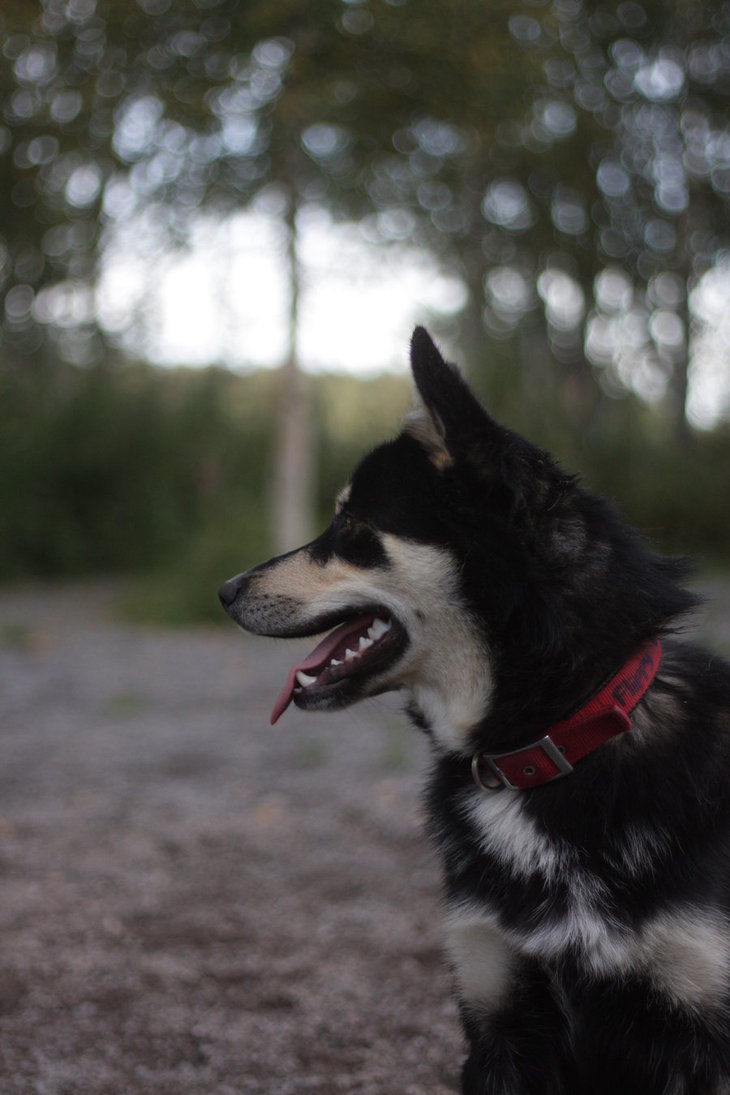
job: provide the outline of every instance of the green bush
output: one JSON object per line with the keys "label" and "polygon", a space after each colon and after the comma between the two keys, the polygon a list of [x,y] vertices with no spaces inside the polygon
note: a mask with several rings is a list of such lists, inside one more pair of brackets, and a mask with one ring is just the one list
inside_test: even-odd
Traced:
{"label": "green bush", "polygon": [[140,570],[185,554],[191,539],[233,512],[261,511],[265,488],[261,473],[269,458],[270,440],[265,411],[267,378],[236,378],[220,370],[171,373],[144,366],[127,366],[119,369],[101,368],[86,372],[57,368],[51,374],[7,370],[0,375],[0,511],[3,515],[0,542],[0,575],[4,578],[31,575],[81,574],[113,570]]}
{"label": "green bush", "polygon": [[[267,371],[240,376],[219,369],[170,371],[133,363],[88,370],[30,362],[21,367],[0,366],[0,577],[75,575],[114,571],[139,574],[124,609],[139,619],[179,622],[224,619],[215,592],[223,579],[267,557],[271,550],[268,487],[272,462],[277,375]],[[555,384],[526,394],[504,363],[483,373],[487,402],[499,418],[553,451],[568,470],[580,472],[588,486],[608,495],[662,549],[694,552],[709,562],[726,565],[730,560],[730,430],[726,427],[706,435],[690,434],[678,445],[662,415],[631,400],[598,400],[592,413],[578,423]],[[407,377],[385,376],[365,381],[343,376],[320,376],[312,380],[312,405],[317,427],[318,484],[317,525],[328,522],[333,500],[358,458],[374,444],[395,432],[411,398]]]}
{"label": "green bush", "polygon": [[271,553],[265,512],[252,503],[241,507],[242,516],[197,531],[177,555],[173,556],[166,566],[156,568],[137,577],[124,594],[118,606],[122,615],[139,622],[177,626],[193,621],[219,623],[226,619],[217,597],[217,589],[226,579],[259,562]]}

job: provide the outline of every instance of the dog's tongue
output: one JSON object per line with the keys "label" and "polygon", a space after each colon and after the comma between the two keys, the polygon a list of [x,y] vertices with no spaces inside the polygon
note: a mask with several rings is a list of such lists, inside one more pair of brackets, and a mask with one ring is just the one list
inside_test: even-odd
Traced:
{"label": "dog's tongue", "polygon": [[374,617],[370,615],[348,621],[338,627],[324,638],[307,657],[304,661],[293,666],[289,672],[285,686],[277,699],[270,716],[270,724],[274,725],[289,705],[291,701],[294,688],[296,684],[296,674],[300,671],[307,671],[324,667],[344,640],[354,633],[360,632],[372,622]]}

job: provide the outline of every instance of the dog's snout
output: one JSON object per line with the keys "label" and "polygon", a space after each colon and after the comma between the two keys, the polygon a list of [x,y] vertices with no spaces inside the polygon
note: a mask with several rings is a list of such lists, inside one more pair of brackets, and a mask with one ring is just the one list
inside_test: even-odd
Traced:
{"label": "dog's snout", "polygon": [[219,599],[224,609],[228,610],[234,603],[239,594],[247,583],[247,579],[242,573],[225,582],[218,590]]}

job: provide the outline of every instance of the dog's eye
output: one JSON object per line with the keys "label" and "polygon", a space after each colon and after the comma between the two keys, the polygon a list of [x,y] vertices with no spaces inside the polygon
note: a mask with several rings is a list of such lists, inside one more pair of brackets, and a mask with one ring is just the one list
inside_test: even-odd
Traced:
{"label": "dog's eye", "polygon": [[376,532],[368,523],[346,511],[342,510],[336,516],[334,526],[334,537],[335,551],[350,561],[360,566],[386,565],[387,560]]}
{"label": "dog's eye", "polygon": [[363,530],[372,529],[370,523],[355,515],[348,511],[343,510],[340,516],[343,522],[343,526],[345,530],[354,532]]}
{"label": "dog's eye", "polygon": [[347,536],[353,536],[367,531],[368,527],[367,523],[358,518],[348,511],[342,510],[337,516],[337,527],[339,532]]}

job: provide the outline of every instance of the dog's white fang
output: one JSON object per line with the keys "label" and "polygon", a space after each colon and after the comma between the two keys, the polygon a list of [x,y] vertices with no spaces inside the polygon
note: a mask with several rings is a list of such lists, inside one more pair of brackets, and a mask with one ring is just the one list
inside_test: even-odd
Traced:
{"label": "dog's white fang", "polygon": [[368,629],[368,636],[374,641],[379,639],[391,629],[391,621],[384,621],[380,618],[376,617],[372,624]]}
{"label": "dog's white fang", "polygon": [[316,681],[316,676],[310,676],[301,670],[296,673],[296,679],[301,686],[306,688]]}

